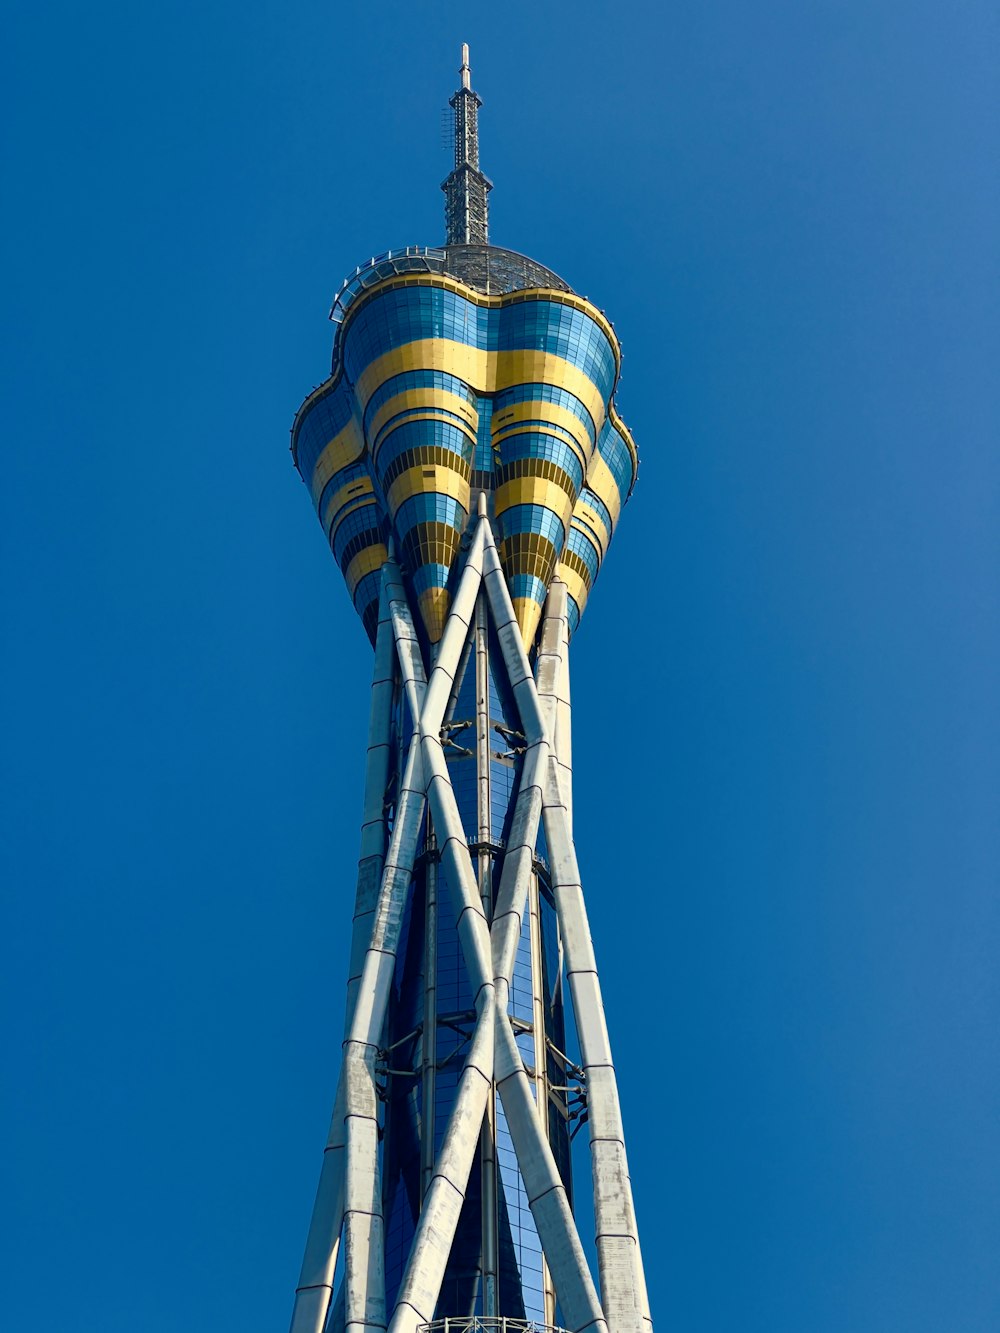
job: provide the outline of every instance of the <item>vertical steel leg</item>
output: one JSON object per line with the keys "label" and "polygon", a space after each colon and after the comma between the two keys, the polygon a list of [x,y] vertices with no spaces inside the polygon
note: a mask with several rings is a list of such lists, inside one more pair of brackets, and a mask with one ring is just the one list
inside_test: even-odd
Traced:
{"label": "vertical steel leg", "polygon": [[[480,895],[487,920],[491,920],[494,906],[493,875],[493,857],[488,848],[492,843],[489,661],[488,652],[487,607],[481,588],[477,598],[473,635],[476,655],[475,693],[476,701],[476,741],[478,840],[480,847],[478,858],[478,879]],[[495,1091],[491,1085],[481,1132],[480,1157],[481,1185],[481,1265],[483,1289],[483,1312],[488,1318],[497,1314],[498,1235]]]}
{"label": "vertical steel leg", "polygon": [[383,571],[376,640],[367,754],[361,843],[352,931],[345,1027],[345,1035],[350,1026],[363,960],[371,935],[372,922],[383,869],[387,839],[385,796],[393,754],[392,735],[393,698],[396,676],[396,665],[391,618],[387,595],[387,567]]}
{"label": "vertical steel leg", "polygon": [[[605,1330],[607,1326],[588,1267],[564,1186],[559,1174],[532,1095],[530,1084],[506,1012],[509,972],[496,978],[498,1011],[497,1028],[496,1080],[535,1222],[566,1319],[573,1329]],[[543,714],[491,533],[487,533],[484,554],[484,579],[509,681],[513,689],[526,739],[537,749],[536,762],[548,757],[548,741]],[[532,751],[530,747],[525,757],[525,770]]]}
{"label": "vertical steel leg", "polygon": [[[423,1029],[422,1033],[421,1200],[425,1197],[432,1179],[435,1151],[435,1125],[434,1106],[437,1054],[437,988],[438,876],[437,863],[428,858],[425,873],[425,961]],[[428,852],[433,850],[429,835]]]}
{"label": "vertical steel leg", "polygon": [[648,1307],[624,1143],[621,1110],[594,953],[566,808],[562,799],[556,759],[550,761],[543,816],[554,891],[587,1087],[597,1244],[603,1305],[612,1333],[639,1333],[648,1318]]}
{"label": "vertical steel leg", "polygon": [[[395,654],[386,588],[387,576],[383,573],[374,663],[361,840],[351,945],[345,1031],[351,1026],[365,953],[371,938],[377,898],[383,874],[387,834],[384,804],[392,753],[392,711],[395,670]],[[291,1326],[295,1333],[320,1333],[327,1319],[344,1209],[344,1155],[343,1098],[338,1090],[297,1291]]]}

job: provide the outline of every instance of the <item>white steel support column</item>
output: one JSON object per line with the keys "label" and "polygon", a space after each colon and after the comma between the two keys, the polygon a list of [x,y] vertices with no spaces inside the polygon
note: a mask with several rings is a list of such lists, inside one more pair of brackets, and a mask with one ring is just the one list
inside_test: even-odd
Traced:
{"label": "white steel support column", "polygon": [[[563,696],[568,697],[568,681],[567,588],[561,580],[555,579],[550,587],[544,609],[535,668],[535,676],[541,710],[557,761],[563,770],[561,747],[563,719],[559,708]],[[547,1129],[550,1112],[548,1101],[548,1043],[545,1028],[537,1027],[535,1046],[537,1071],[536,1083],[540,1109],[544,1104],[544,1119]],[[547,1323],[555,1323],[555,1294],[547,1261],[544,1270]],[[532,912],[540,915],[540,899],[537,874],[532,879]],[[561,789],[565,792],[571,785],[571,773],[561,779]],[[538,978],[544,977],[540,948],[537,960]],[[540,922],[538,938],[541,943]]]}
{"label": "white steel support column", "polygon": [[[487,640],[487,614],[484,597],[481,592],[477,598],[473,631],[476,657],[475,682],[476,716],[475,721],[477,783],[477,837],[481,847],[491,841],[490,794],[490,727],[489,672]],[[487,917],[492,911],[492,892],[491,859],[485,850],[480,850],[478,862],[478,877],[480,894]]]}
{"label": "white steel support column", "polygon": [[345,1027],[345,1035],[350,1026],[364,956],[371,934],[372,921],[383,870],[387,838],[385,801],[393,752],[392,724],[393,698],[396,679],[395,656],[391,618],[386,594],[387,572],[383,570],[376,641],[366,766],[365,788],[360,851],[352,932]]}
{"label": "white steel support column", "polygon": [[[347,1152],[344,1221],[345,1263],[345,1324],[347,1333],[368,1333],[386,1326],[384,1275],[384,1227],[379,1162],[379,1118],[375,1062],[377,1058],[395,966],[398,940],[416,853],[423,802],[413,803],[413,821],[407,821],[405,871],[380,903],[362,977],[354,1023],[345,1046],[343,1077],[345,1092],[344,1119]],[[410,620],[398,568],[391,559],[385,566],[385,592],[393,624],[394,640],[404,687],[413,717],[418,720],[426,704],[424,670],[417,639]],[[419,754],[419,728],[415,726],[414,741]]]}
{"label": "white steel support column", "polygon": [[553,591],[556,595],[556,605],[559,609],[559,640],[560,662],[556,685],[556,698],[555,753],[560,775],[560,785],[567,814],[570,836],[573,830],[572,734],[572,715],[570,689],[568,599],[567,587],[560,579],[553,583]]}
{"label": "white steel support column", "polygon": [[[493,918],[493,876],[491,794],[491,745],[488,633],[485,597],[481,588],[477,597],[473,635],[475,646],[475,666],[477,801],[478,879],[480,896],[488,922]],[[498,1228],[495,1093],[491,1083],[482,1127],[480,1151],[483,1312],[489,1318],[497,1315],[498,1247]]]}
{"label": "white steel support column", "polygon": [[[340,1077],[291,1324],[291,1333],[322,1333],[332,1296],[332,1283],[353,1163],[344,1161],[347,1142],[345,1118],[349,1113],[348,1053],[352,1044],[377,1046],[385,1014],[402,911],[412,869],[425,800],[416,739],[411,745],[397,805],[396,819],[386,861],[369,946],[367,950]],[[352,1198],[361,1198],[362,1190],[356,1186]],[[357,1268],[356,1251],[347,1258]]]}
{"label": "white steel support column", "polygon": [[535,673],[538,696],[547,733],[554,741],[553,747],[558,757],[558,709],[563,671],[566,621],[566,585],[559,580],[555,580],[549,590],[543,613],[540,642],[536,660]]}
{"label": "white steel support column", "polygon": [[[546,1032],[546,1002],[543,990],[544,974],[539,880],[536,872],[530,878],[528,901],[531,952],[534,1095],[537,1115],[540,1122],[541,1132],[549,1143],[548,1066]],[[551,1275],[543,1253],[543,1290],[547,1322],[554,1323],[554,1297]]]}
{"label": "white steel support column", "polygon": [[625,1149],[620,1105],[596,964],[572,835],[568,641],[565,585],[556,580],[547,598],[545,631],[550,619],[558,623],[558,651],[545,653],[544,682],[540,656],[539,690],[549,719],[554,717],[562,745],[550,759],[545,786],[544,824],[551,865],[552,881],[587,1086],[596,1230],[603,1306],[613,1333],[651,1325]]}
{"label": "white steel support column", "polygon": [[[385,1326],[381,1205],[377,1163],[377,1119],[371,1115],[374,1098],[374,1060],[385,1019],[403,910],[413,868],[425,799],[425,784],[419,757],[419,732],[414,733],[400,790],[393,830],[344,1055],[333,1116],[291,1326],[291,1333],[322,1333],[330,1303],[341,1228],[345,1230],[345,1322],[351,1325]],[[424,684],[423,661],[399,649],[399,638],[393,634],[411,709],[422,709]],[[383,578],[384,599],[392,614],[400,576],[394,562],[387,562]]]}
{"label": "white steel support column", "polygon": [[[535,1224],[568,1325],[575,1330],[592,1328],[597,1332],[608,1328],[586,1261],[564,1185],[560,1177],[532,1095],[530,1084],[506,1012],[509,973],[498,979],[496,1079]],[[513,690],[526,740],[541,752],[549,749],[542,711],[492,534],[487,532],[484,556],[484,580],[509,682]],[[523,897],[518,906],[524,911]]]}
{"label": "white steel support column", "polygon": [[421,1040],[422,1061],[421,1138],[421,1199],[425,1196],[432,1180],[435,1154],[435,1123],[434,1106],[437,1059],[437,999],[438,867],[435,859],[436,843],[431,844],[432,834],[428,838],[427,852],[428,858],[425,870],[425,929],[424,957],[425,961],[423,1025]]}
{"label": "white steel support column", "polygon": [[[352,1022],[364,956],[371,936],[376,902],[385,863],[387,830],[385,798],[392,758],[392,714],[395,683],[395,651],[386,589],[387,573],[383,571],[372,686],[360,852],[353,919],[344,1035]],[[344,1158],[343,1096],[339,1089],[327,1143],[296,1298],[291,1328],[305,1333],[322,1329],[330,1302],[344,1209]]]}
{"label": "white steel support column", "polygon": [[648,1307],[625,1149],[620,1105],[595,958],[566,807],[561,797],[557,763],[550,761],[543,816],[553,885],[587,1089],[597,1245],[603,1307],[612,1333],[639,1333],[648,1319]]}

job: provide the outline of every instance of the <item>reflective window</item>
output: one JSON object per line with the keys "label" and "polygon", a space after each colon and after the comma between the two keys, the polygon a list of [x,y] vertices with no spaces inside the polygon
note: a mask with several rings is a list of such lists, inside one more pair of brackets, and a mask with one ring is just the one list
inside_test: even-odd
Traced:
{"label": "reflective window", "polygon": [[304,416],[299,419],[295,436],[299,472],[307,482],[311,477],[320,454],[326,446],[346,425],[353,409],[354,400],[352,390],[340,380],[335,387],[314,401]]}

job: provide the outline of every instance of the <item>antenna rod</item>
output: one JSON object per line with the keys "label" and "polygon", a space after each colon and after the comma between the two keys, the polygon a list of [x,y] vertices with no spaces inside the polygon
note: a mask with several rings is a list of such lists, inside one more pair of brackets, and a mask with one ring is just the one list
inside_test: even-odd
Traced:
{"label": "antenna rod", "polygon": [[442,186],[445,196],[446,244],[488,244],[488,194],[493,184],[479,168],[478,111],[483,102],[472,89],[468,43],[462,44],[461,86],[448,101],[454,112],[454,168]]}

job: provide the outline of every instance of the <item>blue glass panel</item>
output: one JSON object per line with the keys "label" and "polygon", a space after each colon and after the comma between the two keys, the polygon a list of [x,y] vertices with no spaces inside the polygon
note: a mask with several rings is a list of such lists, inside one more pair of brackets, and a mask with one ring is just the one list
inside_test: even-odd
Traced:
{"label": "blue glass panel", "polygon": [[534,430],[519,431],[503,438],[499,444],[500,460],[505,465],[523,459],[547,459],[567,474],[572,483],[574,495],[578,493],[583,483],[583,470],[577,452],[569,442],[550,433]]}
{"label": "blue glass panel", "polygon": [[405,409],[391,417],[381,425],[375,440],[369,442],[377,449],[379,440],[397,428],[404,421],[414,418],[426,418],[428,413],[433,412],[436,416],[445,418],[469,429],[471,424],[461,415],[438,406],[418,406]]}
{"label": "blue glass panel", "polygon": [[383,439],[373,462],[380,475],[384,476],[391,462],[403,452],[423,447],[438,446],[456,454],[468,463],[472,462],[473,446],[468,436],[456,426],[442,421],[427,420],[418,422],[405,422]]}
{"label": "blue glass panel", "polygon": [[[362,458],[359,462],[352,463],[333,474],[326,482],[318,500],[317,509],[328,532],[337,512],[325,512],[324,508],[340,490],[350,486],[350,482],[371,480],[366,458]],[[356,501],[357,495],[347,497],[342,502],[342,508]]]}
{"label": "blue glass panel", "polygon": [[531,598],[543,606],[547,593],[546,585],[538,578],[532,575],[524,574],[518,574],[509,580],[511,596],[515,598],[523,597]]}
{"label": "blue glass panel", "polygon": [[536,349],[563,357],[589,376],[606,403],[610,397],[616,376],[615,356],[606,335],[586,313],[554,301],[528,301],[489,310],[455,293],[436,288],[417,286],[384,292],[364,303],[343,327],[342,346],[344,365],[349,379],[355,382],[364,369],[384,353],[413,341],[434,338],[451,340],[484,350]]}
{"label": "blue glass panel", "polygon": [[498,519],[502,537],[508,537],[518,533],[535,533],[544,537],[554,545],[557,551],[561,550],[565,539],[565,531],[562,523],[556,514],[543,506],[535,504],[512,505]]}
{"label": "blue glass panel", "polygon": [[594,320],[583,312],[557,302],[533,301],[506,307],[501,313],[499,350],[533,348],[560,356],[580,368],[597,386],[605,402],[609,400],[615,382],[616,368],[614,353],[606,336]]}
{"label": "blue glass panel", "polygon": [[434,492],[429,492],[409,497],[397,510],[394,520],[395,530],[402,538],[416,523],[437,522],[464,529],[467,518],[467,511],[457,501],[446,495]]}
{"label": "blue glass panel", "polygon": [[356,587],[353,600],[355,607],[359,614],[363,614],[365,608],[379,600],[381,583],[381,571],[372,571],[361,579]]}
{"label": "blue glass panel", "polygon": [[368,402],[364,415],[364,422],[366,430],[368,423],[385,403],[399,394],[411,389],[422,388],[437,388],[464,398],[471,404],[475,403],[476,395],[469,385],[457,377],[435,370],[415,370],[401,373],[386,380],[377,388]]}
{"label": "blue glass panel", "polygon": [[494,398],[494,414],[499,418],[505,409],[521,402],[551,402],[564,408],[576,415],[585,426],[590,436],[592,444],[596,442],[597,431],[594,421],[589,411],[577,397],[566,390],[546,383],[530,383],[512,387],[497,394]]}
{"label": "blue glass panel", "polygon": [[600,517],[609,534],[612,532],[613,525],[610,512],[600,498],[588,487],[584,487],[579,498],[587,503]]}
{"label": "blue glass panel", "polygon": [[624,440],[609,419],[602,430],[598,443],[598,451],[612,473],[621,496],[623,505],[627,500],[634,480],[632,456]]}
{"label": "blue glass panel", "polygon": [[577,555],[584,562],[590,575],[590,582],[591,586],[596,579],[600,565],[600,557],[599,552],[595,544],[596,538],[592,541],[581,528],[574,524],[571,529],[567,545],[567,549]]}
{"label": "blue glass panel", "polygon": [[319,455],[326,446],[346,425],[352,413],[354,401],[352,389],[341,380],[334,389],[314,401],[299,421],[295,439],[298,470],[307,483],[311,478]]}
{"label": "blue glass panel", "polygon": [[488,395],[478,398],[478,427],[474,466],[476,470],[490,472],[493,467],[493,455],[491,437],[492,400]]}
{"label": "blue glass panel", "polygon": [[368,503],[356,507],[345,515],[332,531],[332,550],[337,561],[344,569],[346,548],[354,542],[354,555],[362,545],[370,545],[379,540],[381,536],[381,525],[377,504]]}
{"label": "blue glass panel", "polygon": [[426,563],[417,568],[413,573],[412,578],[413,585],[417,596],[431,588],[442,588],[446,586],[449,574],[448,566],[437,563]]}

